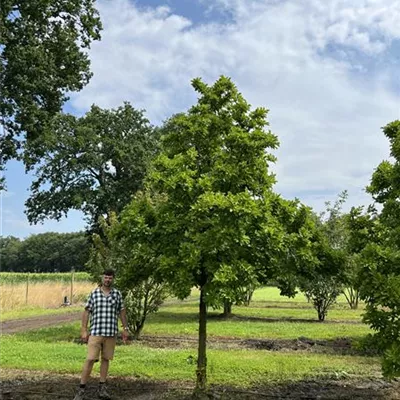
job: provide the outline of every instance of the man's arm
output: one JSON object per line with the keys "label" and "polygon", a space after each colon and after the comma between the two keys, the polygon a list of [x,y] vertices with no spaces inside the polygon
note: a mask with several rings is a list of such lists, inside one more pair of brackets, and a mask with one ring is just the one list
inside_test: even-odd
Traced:
{"label": "man's arm", "polygon": [[87,342],[89,336],[87,328],[89,317],[89,310],[87,309],[86,308],[83,312],[82,316],[81,333],[81,339],[85,342]]}
{"label": "man's arm", "polygon": [[128,326],[125,307],[120,312],[120,317],[122,324],[123,328],[122,333],[122,339],[124,343],[125,343],[128,338],[129,331]]}
{"label": "man's arm", "polygon": [[123,308],[120,313],[120,317],[122,324],[123,328],[128,328],[128,324],[126,315],[126,311],[125,308]]}

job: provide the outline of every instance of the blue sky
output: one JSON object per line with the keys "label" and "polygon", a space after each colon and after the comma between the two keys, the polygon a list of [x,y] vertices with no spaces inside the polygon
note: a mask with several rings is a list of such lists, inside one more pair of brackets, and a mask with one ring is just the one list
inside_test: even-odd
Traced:
{"label": "blue sky", "polygon": [[[375,167],[389,157],[388,146],[380,128],[400,116],[400,2],[396,0],[288,0],[146,0],[99,0],[98,7],[104,24],[103,39],[91,47],[90,54],[94,75],[90,83],[81,92],[72,95],[66,109],[81,116],[95,103],[106,108],[118,107],[125,99],[138,108],[147,109],[147,115],[154,124],[158,124],[173,113],[185,110],[197,100],[190,86],[190,79],[199,76],[210,83],[223,74],[231,77],[245,97],[254,106],[264,106],[270,109],[269,118],[271,130],[278,135],[281,145],[277,152],[278,162],[274,168],[278,182],[275,189],[287,198],[297,197],[318,211],[323,210],[325,201],[333,200],[340,191],[348,190],[349,196],[347,206],[369,204],[371,200],[364,190]],[[60,222],[49,221],[37,226],[30,226],[24,214],[24,203],[28,195],[31,178],[17,162],[11,162],[7,169],[8,192],[2,194],[2,234],[22,237],[49,230],[62,232],[82,229],[85,225],[80,212],[72,212]]]}

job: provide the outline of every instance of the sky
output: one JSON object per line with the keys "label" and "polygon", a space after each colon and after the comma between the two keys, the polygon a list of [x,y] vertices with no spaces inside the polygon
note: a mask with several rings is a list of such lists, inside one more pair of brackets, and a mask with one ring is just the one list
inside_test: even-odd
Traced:
{"label": "sky", "polygon": [[[229,76],[252,107],[264,106],[270,110],[268,117],[271,131],[279,136],[280,147],[276,154],[278,159],[274,169],[277,179],[275,190],[287,198],[297,198],[317,211],[323,211],[326,201],[333,201],[341,191],[347,190],[349,195],[345,208],[369,204],[373,201],[365,191],[374,170],[382,160],[389,158],[389,146],[380,128],[400,117],[400,2],[396,0],[100,0],[97,4],[104,27],[101,41],[93,44],[90,51],[93,78],[81,92],[72,94],[66,110],[82,116],[94,103],[104,108],[116,108],[127,100],[136,108],[146,110],[146,115],[155,126],[174,113],[184,111],[196,102],[196,96],[190,84],[192,78],[199,77],[211,84],[221,75]],[[6,174],[8,189],[1,197],[1,234],[23,238],[35,233],[50,231],[66,232],[84,229],[83,215],[75,210],[59,222],[50,221],[34,226],[29,224],[24,213],[24,203],[28,196],[32,175],[25,174],[23,166],[16,162],[9,162]]]}

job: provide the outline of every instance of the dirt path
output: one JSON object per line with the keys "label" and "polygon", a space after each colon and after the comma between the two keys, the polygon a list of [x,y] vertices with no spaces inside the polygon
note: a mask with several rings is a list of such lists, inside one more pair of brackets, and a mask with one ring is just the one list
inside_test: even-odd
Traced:
{"label": "dirt path", "polygon": [[72,312],[74,313],[59,314],[42,316],[26,318],[22,319],[9,320],[1,322],[1,327],[0,332],[3,334],[11,334],[28,330],[36,329],[55,325],[77,321],[81,319],[82,312]]}

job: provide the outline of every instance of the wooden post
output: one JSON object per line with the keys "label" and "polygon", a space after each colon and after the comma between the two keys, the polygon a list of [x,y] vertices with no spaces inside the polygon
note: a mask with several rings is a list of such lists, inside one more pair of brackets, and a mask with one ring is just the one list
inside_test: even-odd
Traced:
{"label": "wooden post", "polygon": [[28,301],[29,287],[29,273],[27,274],[26,289],[26,305],[28,305]]}
{"label": "wooden post", "polygon": [[71,273],[71,284],[70,301],[71,306],[73,302],[73,294],[74,278],[74,272],[75,272],[74,268],[72,268]]}

